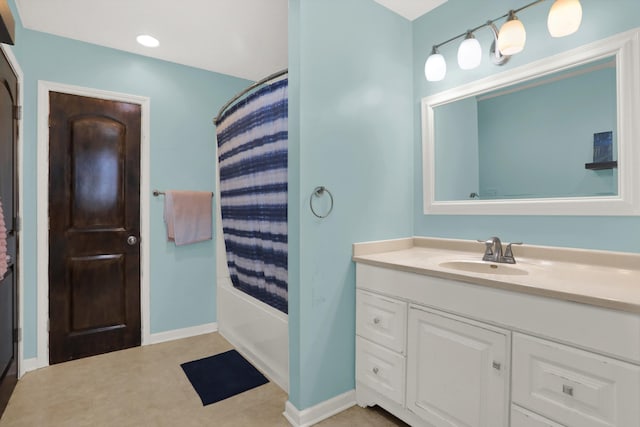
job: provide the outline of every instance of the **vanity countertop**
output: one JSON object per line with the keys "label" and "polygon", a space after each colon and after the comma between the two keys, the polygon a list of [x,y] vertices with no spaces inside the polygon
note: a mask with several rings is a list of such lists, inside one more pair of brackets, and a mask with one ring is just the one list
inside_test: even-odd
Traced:
{"label": "vanity countertop", "polygon": [[[359,243],[353,245],[353,261],[360,263],[414,273],[467,282],[484,286],[554,298],[640,314],[640,254],[527,245],[513,247],[516,265],[481,262],[485,244],[472,241],[434,238],[413,237],[404,239]],[[499,274],[472,272],[446,266],[446,262],[457,262],[464,265],[489,264],[497,265],[497,271],[515,272],[517,274]]]}

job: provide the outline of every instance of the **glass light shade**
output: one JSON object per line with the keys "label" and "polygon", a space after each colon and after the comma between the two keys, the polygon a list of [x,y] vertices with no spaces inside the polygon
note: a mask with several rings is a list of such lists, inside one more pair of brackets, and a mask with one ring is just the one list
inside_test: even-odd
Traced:
{"label": "glass light shade", "polygon": [[498,50],[504,55],[512,55],[521,52],[525,46],[526,38],[526,32],[524,26],[514,15],[513,18],[510,18],[501,26],[498,37]]}
{"label": "glass light shade", "polygon": [[463,40],[459,47],[457,56],[459,67],[464,70],[470,70],[479,66],[482,58],[482,49],[479,41],[472,36]]}
{"label": "glass light shade", "polygon": [[446,74],[446,62],[444,58],[441,54],[437,53],[432,53],[427,59],[425,63],[425,76],[428,81],[432,82],[439,81],[443,80]]}
{"label": "glass light shade", "polygon": [[579,0],[556,0],[550,9],[547,22],[549,33],[554,37],[563,37],[575,33],[580,26],[582,18],[582,8]]}
{"label": "glass light shade", "polygon": [[159,46],[159,41],[155,38],[154,37],[149,35],[144,34],[143,35],[139,35],[136,39],[138,43],[146,47],[155,47]]}

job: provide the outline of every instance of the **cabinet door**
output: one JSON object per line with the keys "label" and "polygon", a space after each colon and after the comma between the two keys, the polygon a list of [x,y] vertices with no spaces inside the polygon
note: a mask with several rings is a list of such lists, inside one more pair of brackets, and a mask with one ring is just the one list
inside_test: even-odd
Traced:
{"label": "cabinet door", "polygon": [[508,332],[489,327],[485,328],[432,312],[412,307],[409,311],[407,370],[407,408],[436,427],[507,427],[509,365],[508,342]]}

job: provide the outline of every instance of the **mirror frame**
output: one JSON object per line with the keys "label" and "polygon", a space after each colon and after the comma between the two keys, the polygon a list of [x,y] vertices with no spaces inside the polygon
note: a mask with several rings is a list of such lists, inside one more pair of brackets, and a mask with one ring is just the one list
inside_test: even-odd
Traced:
{"label": "mirror frame", "polygon": [[[422,111],[422,158],[424,214],[480,215],[588,215],[593,216],[640,215],[640,29],[636,29],[526,64],[516,68],[423,98],[421,103]],[[519,83],[615,55],[617,95],[618,195],[612,196],[478,200],[435,201],[435,154],[434,109],[438,106],[489,91]]]}

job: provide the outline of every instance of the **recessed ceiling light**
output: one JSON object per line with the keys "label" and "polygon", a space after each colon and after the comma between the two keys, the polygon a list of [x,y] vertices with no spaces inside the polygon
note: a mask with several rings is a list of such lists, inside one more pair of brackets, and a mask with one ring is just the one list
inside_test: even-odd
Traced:
{"label": "recessed ceiling light", "polygon": [[145,34],[141,35],[138,35],[136,39],[138,43],[146,47],[155,47],[159,46],[159,41],[155,38],[149,35]]}

